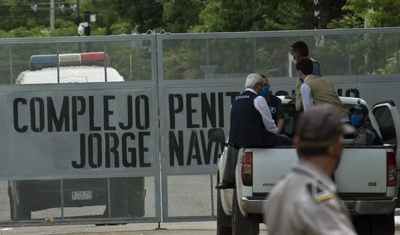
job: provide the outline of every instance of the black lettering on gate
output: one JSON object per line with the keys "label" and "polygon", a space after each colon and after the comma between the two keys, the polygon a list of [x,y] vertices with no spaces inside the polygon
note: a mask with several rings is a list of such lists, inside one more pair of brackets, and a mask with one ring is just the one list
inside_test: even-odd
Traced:
{"label": "black lettering on gate", "polygon": [[196,113],[197,110],[193,108],[192,107],[192,98],[197,97],[198,97],[198,94],[192,94],[188,93],[190,94],[186,94],[186,111],[187,113],[186,117],[187,121],[186,120],[187,126],[187,128],[198,128],[201,126],[198,124],[194,124],[193,121],[192,116],[193,118],[193,113]]}
{"label": "black lettering on gate", "polygon": [[191,163],[192,159],[197,159],[197,165],[202,165],[201,157],[200,153],[200,149],[197,137],[197,133],[194,129],[193,131],[192,129],[189,144],[189,150],[187,158],[187,164],[188,166],[192,164]]}
{"label": "black lettering on gate", "polygon": [[[72,129],[73,131],[77,131],[78,129],[78,116],[85,114],[86,110],[86,105],[85,98],[82,96],[73,96],[72,99]],[[78,103],[80,104],[80,108],[78,110]]]}
{"label": "black lettering on gate", "polygon": [[[176,124],[175,118],[175,114],[178,113],[182,112],[184,107],[183,103],[183,99],[182,95],[176,94],[170,94],[168,97],[168,103],[170,118],[170,127],[171,129],[175,129],[176,128],[175,124]],[[174,103],[175,98],[177,101],[177,107],[174,106],[175,102]]]}
{"label": "black lettering on gate", "polygon": [[55,128],[57,132],[63,131],[62,130],[62,128],[65,124],[65,131],[70,131],[70,123],[69,116],[70,118],[69,111],[69,98],[66,96],[64,96],[63,99],[59,116],[58,118],[57,115],[56,109],[54,105],[53,99],[51,97],[47,97],[47,109],[48,127],[48,131],[51,132],[53,131],[53,123],[55,126]]}
{"label": "black lettering on gate", "polygon": [[[141,96],[136,97],[135,101],[136,113],[136,128],[140,130],[145,130],[149,128],[150,126],[150,106],[149,97],[144,95],[139,95]],[[144,120],[142,120],[142,117],[144,117]]]}
{"label": "black lettering on gate", "polygon": [[94,98],[93,96],[89,96],[89,123],[90,131],[101,131],[101,127],[99,126],[95,126],[95,122],[94,117],[95,119],[94,106],[95,106],[94,102]]}
{"label": "black lettering on gate", "polygon": [[170,155],[169,164],[170,166],[174,166],[175,164],[174,158],[176,155],[177,161],[179,166],[182,166],[184,163],[184,157],[183,159],[184,154],[183,131],[177,131],[178,139],[176,139],[176,134],[175,136],[174,131],[169,131],[169,157]]}
{"label": "black lettering on gate", "polygon": [[215,93],[211,93],[210,96],[210,101],[208,102],[207,94],[206,93],[202,93],[201,96],[201,105],[202,103],[201,109],[202,107],[201,113],[203,126],[201,127],[207,127],[207,116],[211,124],[211,127],[215,127],[216,125],[216,101]]}
{"label": "black lettering on gate", "polygon": [[13,120],[14,128],[17,132],[22,133],[27,131],[29,126],[25,125],[20,126],[19,123],[19,117],[18,106],[19,104],[26,105],[27,103],[26,99],[22,98],[15,98],[13,102]]}
{"label": "black lettering on gate", "polygon": [[[45,124],[45,119],[44,115],[45,109],[45,105],[43,99],[38,97],[34,97],[36,98],[31,99],[30,104],[30,110],[31,124],[31,128],[33,132],[41,132],[44,130]],[[39,123],[38,123],[37,123],[36,118],[38,117],[39,119]],[[36,113],[37,109],[39,112],[39,114]],[[35,107],[39,106],[39,108],[38,109]],[[37,124],[40,125],[38,127]]]}

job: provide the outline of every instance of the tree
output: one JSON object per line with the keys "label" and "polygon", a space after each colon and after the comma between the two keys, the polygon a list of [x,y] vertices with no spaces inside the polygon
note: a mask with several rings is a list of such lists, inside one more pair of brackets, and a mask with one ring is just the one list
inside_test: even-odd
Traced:
{"label": "tree", "polygon": [[[199,14],[199,25],[196,25],[191,28],[191,32],[223,32],[280,30],[311,29],[315,27],[314,14],[314,1],[294,0],[236,0],[232,1],[228,0],[210,0],[203,11]],[[328,4],[328,1],[321,6],[322,16],[324,21],[329,22],[341,15],[340,9],[345,0],[339,0]]]}
{"label": "tree", "polygon": [[[369,24],[373,27],[383,27],[400,26],[400,1],[386,0],[347,0],[346,4],[344,5],[343,10],[351,12],[365,21],[366,19],[369,20]],[[370,9],[374,11],[371,12],[367,11]]]}
{"label": "tree", "polygon": [[145,33],[148,29],[152,30],[158,28],[163,28],[162,20],[163,6],[155,0],[106,0],[109,2],[107,8],[104,8],[104,4],[103,1],[97,1],[97,7],[103,6],[105,12],[107,11],[110,15],[110,10],[120,17],[121,20],[128,22],[131,26],[130,30],[136,28],[138,32]]}
{"label": "tree", "polygon": [[163,5],[163,15],[162,20],[166,31],[174,33],[182,33],[187,32],[190,27],[198,23],[198,17],[201,11],[205,6],[205,1],[199,0],[172,1],[170,0],[156,0]]}

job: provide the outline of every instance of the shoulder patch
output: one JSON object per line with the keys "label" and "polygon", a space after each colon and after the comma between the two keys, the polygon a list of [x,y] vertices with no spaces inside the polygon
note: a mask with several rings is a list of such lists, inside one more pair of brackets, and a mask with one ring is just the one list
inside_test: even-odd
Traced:
{"label": "shoulder patch", "polygon": [[331,191],[325,186],[319,182],[317,181],[313,182],[311,182],[306,185],[308,186],[306,186],[311,196],[316,203],[319,203],[326,200],[333,198],[333,195]]}

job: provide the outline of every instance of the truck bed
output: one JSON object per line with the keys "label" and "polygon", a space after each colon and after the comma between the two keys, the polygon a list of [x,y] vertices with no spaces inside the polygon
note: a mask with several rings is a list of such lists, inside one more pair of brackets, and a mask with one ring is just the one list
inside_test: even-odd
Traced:
{"label": "truck bed", "polygon": [[[386,193],[387,188],[386,183],[386,152],[387,150],[385,146],[362,146],[358,147],[352,146],[346,146],[343,150],[341,161],[339,166],[335,173],[334,178],[337,185],[339,194],[355,193],[360,194],[375,194]],[[283,176],[290,171],[291,167],[298,159],[295,148],[279,148],[261,149],[253,148],[253,194],[268,194],[279,180]]]}

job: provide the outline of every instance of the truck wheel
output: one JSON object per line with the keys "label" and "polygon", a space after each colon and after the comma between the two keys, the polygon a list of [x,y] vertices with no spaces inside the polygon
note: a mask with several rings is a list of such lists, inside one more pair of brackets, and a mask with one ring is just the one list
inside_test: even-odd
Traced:
{"label": "truck wheel", "polygon": [[353,224],[355,228],[358,235],[393,235],[395,232],[395,228],[394,213],[390,213],[392,214],[384,215],[367,215],[357,216],[353,217]]}
{"label": "truck wheel", "polygon": [[15,221],[22,220],[30,220],[31,218],[31,212],[29,208],[27,206],[15,204],[14,206],[14,198],[11,192],[11,188],[9,186],[8,188],[9,199],[10,205],[10,218]]}
{"label": "truck wheel", "polygon": [[390,213],[392,214],[382,215],[376,215],[372,216],[371,227],[372,228],[371,235],[393,235],[395,232],[395,226],[394,213]]}
{"label": "truck wheel", "polygon": [[371,216],[361,215],[355,215],[357,216],[353,216],[352,219],[353,225],[358,235],[371,235],[370,232],[370,224]]}
{"label": "truck wheel", "polygon": [[250,217],[244,217],[241,212],[239,207],[236,190],[234,188],[233,192],[232,213],[233,214],[232,219],[232,227],[233,235],[255,235],[259,234],[259,224],[258,220],[255,219]]}
{"label": "truck wheel", "polygon": [[232,220],[231,216],[227,216],[224,211],[222,207],[221,196],[220,190],[217,190],[217,235],[232,235]]}

